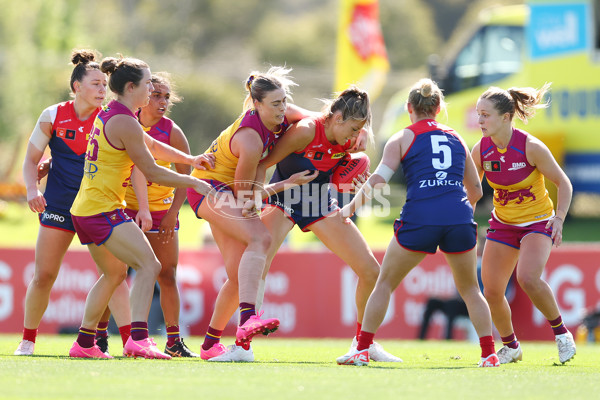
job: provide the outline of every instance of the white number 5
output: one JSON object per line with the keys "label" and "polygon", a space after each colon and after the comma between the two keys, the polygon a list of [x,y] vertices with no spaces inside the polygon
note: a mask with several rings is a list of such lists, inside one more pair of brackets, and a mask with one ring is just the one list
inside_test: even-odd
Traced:
{"label": "white number 5", "polygon": [[[430,137],[431,139],[432,151],[434,155],[432,159],[432,164],[435,169],[442,170],[449,168],[452,164],[452,155],[450,146],[446,144],[440,144],[444,142],[448,142],[448,137],[441,135],[434,135]],[[438,155],[437,157],[434,156]]]}

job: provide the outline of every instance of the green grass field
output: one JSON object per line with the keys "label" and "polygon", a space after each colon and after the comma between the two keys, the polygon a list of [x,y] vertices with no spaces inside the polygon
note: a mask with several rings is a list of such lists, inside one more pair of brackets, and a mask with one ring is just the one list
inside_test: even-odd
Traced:
{"label": "green grass field", "polygon": [[[385,349],[404,358],[404,363],[372,363],[367,367],[344,367],[336,365],[335,358],[347,350],[350,340],[332,339],[299,339],[259,338],[254,343],[255,363],[211,363],[199,360],[175,359],[167,361],[118,358],[111,360],[69,359],[66,355],[75,335],[42,335],[38,338],[35,357],[11,356],[21,336],[15,335],[0,335],[0,399],[246,399],[329,399],[338,398],[401,399],[463,399],[474,398],[497,399],[590,399],[600,387],[600,345],[590,344],[580,345],[575,359],[564,365],[558,364],[557,350],[553,342],[523,342],[524,361],[495,368],[476,368],[480,350],[477,344],[461,341],[412,341],[382,340]],[[203,338],[192,337],[185,340],[193,350],[199,350]],[[118,355],[121,350],[119,337],[111,337],[112,355]],[[231,338],[225,338],[223,343],[230,344]],[[160,344],[165,339],[156,338]]]}

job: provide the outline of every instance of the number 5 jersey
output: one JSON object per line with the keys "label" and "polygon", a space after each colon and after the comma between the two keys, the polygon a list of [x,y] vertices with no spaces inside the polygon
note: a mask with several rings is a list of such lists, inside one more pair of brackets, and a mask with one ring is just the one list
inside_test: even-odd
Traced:
{"label": "number 5 jersey", "polygon": [[407,200],[403,207],[401,215],[402,221],[424,225],[449,225],[473,223],[473,209],[467,198],[463,183],[467,151],[463,141],[455,131],[431,119],[425,119],[407,127],[415,136],[411,145],[402,158],[402,167],[407,183]]}

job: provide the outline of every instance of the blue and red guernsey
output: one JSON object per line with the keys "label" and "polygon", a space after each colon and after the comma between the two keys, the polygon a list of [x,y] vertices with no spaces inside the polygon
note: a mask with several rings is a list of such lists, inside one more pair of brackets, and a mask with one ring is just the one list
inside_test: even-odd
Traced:
{"label": "blue and red guernsey", "polygon": [[78,120],[72,100],[49,107],[51,115],[55,116],[52,122],[52,136],[49,142],[52,160],[51,168],[49,172],[44,196],[48,204],[68,214],[79,189],[83,174],[85,154],[89,135],[92,129],[94,121],[100,109],[99,107],[86,121]]}
{"label": "blue and red guernsey", "polygon": [[295,173],[307,170],[314,171],[319,171],[319,175],[309,184],[328,184],[334,170],[344,158],[347,150],[351,145],[350,141],[343,145],[335,144],[331,144],[326,136],[323,124],[321,119],[315,119],[315,135],[312,141],[303,149],[297,152],[290,154],[278,163],[271,182],[276,182],[284,180],[288,178]]}
{"label": "blue and red guernsey", "polygon": [[454,130],[431,119],[426,119],[418,122],[408,127],[415,135],[414,139],[402,159],[402,167],[407,183],[407,199],[401,214],[402,221],[425,225],[449,225],[473,223],[473,209],[467,198],[463,184],[466,155],[466,149],[462,140]]}

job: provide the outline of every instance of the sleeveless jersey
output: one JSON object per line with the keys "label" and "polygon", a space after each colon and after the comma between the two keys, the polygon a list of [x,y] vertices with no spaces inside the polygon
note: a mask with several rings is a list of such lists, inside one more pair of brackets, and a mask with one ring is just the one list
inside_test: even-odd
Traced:
{"label": "sleeveless jersey", "polygon": [[89,139],[85,159],[84,174],[79,191],[71,209],[72,216],[90,216],[125,207],[124,199],[128,181],[134,165],[125,149],[115,147],[106,136],[105,127],[109,120],[116,115],[128,115],[135,119],[135,115],[125,106],[114,99],[100,111],[94,122],[94,127]]}
{"label": "sleeveless jersey", "polygon": [[285,132],[289,126],[287,117],[281,125],[279,132],[275,133],[266,128],[260,119],[259,115],[254,109],[250,109],[238,118],[234,123],[224,130],[205,152],[215,154],[215,168],[210,170],[202,170],[194,169],[191,175],[200,179],[207,179],[216,180],[227,184],[232,188],[236,169],[239,159],[232,153],[230,145],[234,135],[240,128],[249,127],[256,131],[261,137],[263,144],[263,152],[261,160],[265,158],[273,147],[279,136]]}
{"label": "sleeveless jersey", "polygon": [[92,129],[95,118],[100,110],[100,107],[85,121],[78,120],[72,100],[49,107],[52,126],[51,131],[52,135],[49,144],[52,160],[44,195],[48,205],[67,213],[70,208],[79,189],[83,173],[85,152],[89,134]]}
{"label": "sleeveless jersey", "polygon": [[308,184],[325,184],[329,183],[334,170],[344,158],[347,150],[351,144],[350,140],[345,145],[331,144],[326,136],[322,119],[314,119],[315,125],[315,135],[313,139],[304,149],[290,154],[278,163],[271,182],[276,182],[284,180],[296,173],[306,170],[315,171],[320,171],[317,177]]}
{"label": "sleeveless jersey", "polygon": [[488,182],[494,190],[493,201],[494,208],[493,212],[500,221],[507,224],[516,225],[525,224],[547,220],[553,216],[553,204],[546,189],[544,177],[537,168],[529,164],[526,155],[526,145],[528,133],[518,129],[513,128],[513,133],[506,149],[498,149],[489,137],[482,137],[480,144],[480,150],[481,164]]}
{"label": "sleeveless jersey", "polygon": [[[149,208],[150,212],[168,210],[173,202],[174,192],[174,188],[162,185],[148,181],[147,186]],[[162,117],[156,124],[150,127],[146,127],[142,125],[143,130],[156,140],[164,143],[170,146],[170,136],[174,124],[172,120],[166,117]],[[128,184],[125,199],[128,209],[139,210],[139,205],[131,184],[131,180],[128,180]],[[172,163],[160,160],[155,160],[157,164],[169,169]],[[139,112],[138,117],[139,120]]]}
{"label": "sleeveless jersey", "polygon": [[431,119],[425,119],[407,127],[415,136],[409,148],[402,158],[402,167],[407,183],[407,200],[402,209],[401,216],[402,221],[424,225],[449,225],[473,223],[473,209],[467,198],[466,192],[463,186],[466,155],[466,150],[459,136],[454,130]]}

